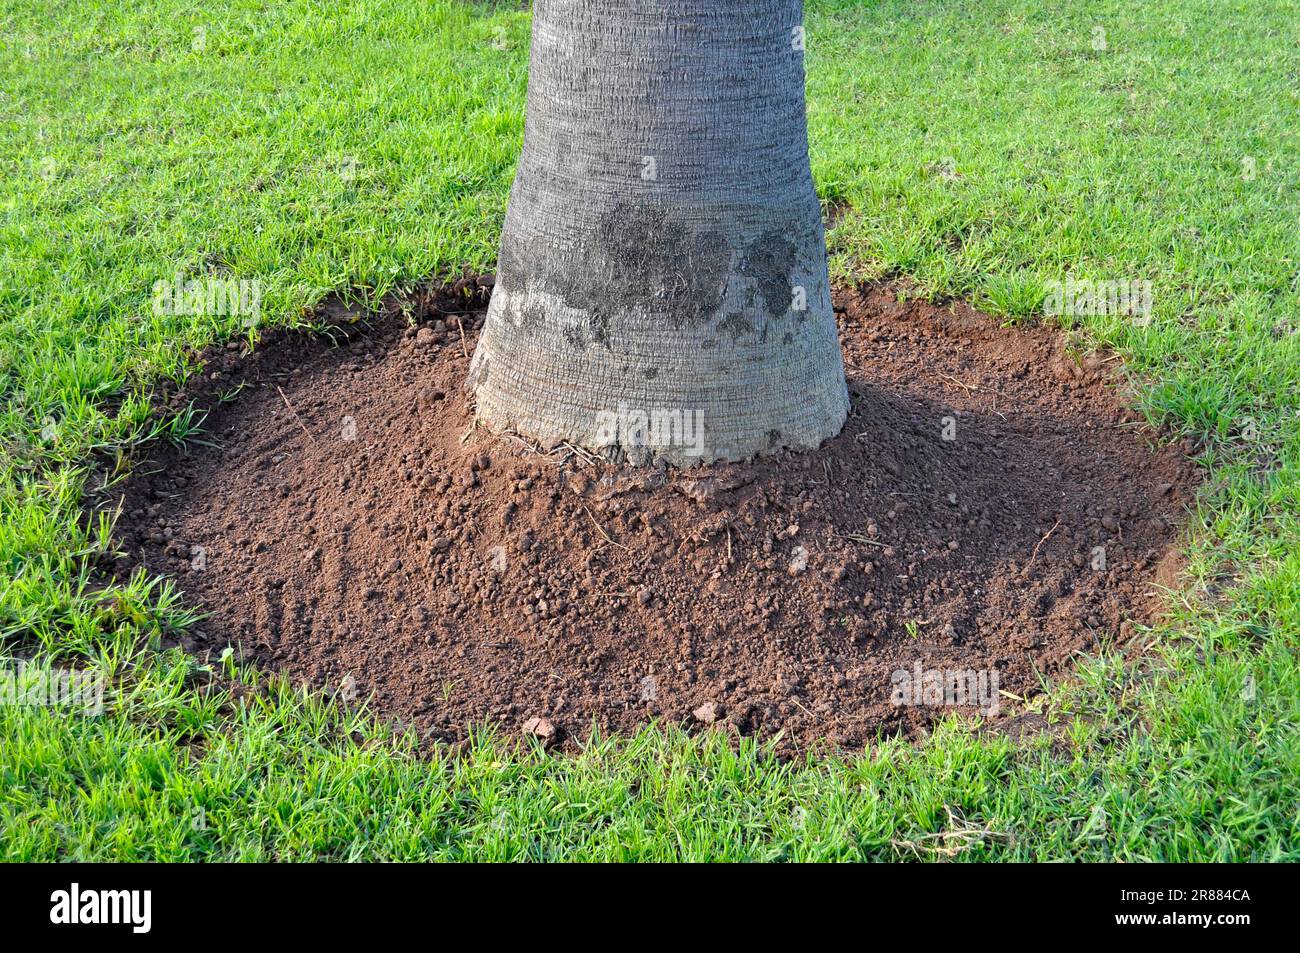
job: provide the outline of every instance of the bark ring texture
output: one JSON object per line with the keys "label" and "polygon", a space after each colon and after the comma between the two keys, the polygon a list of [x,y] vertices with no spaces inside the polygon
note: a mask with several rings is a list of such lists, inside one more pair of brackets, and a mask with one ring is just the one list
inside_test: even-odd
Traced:
{"label": "bark ring texture", "polygon": [[811,448],[841,430],[849,405],[831,301],[821,215],[809,168],[805,108],[801,0],[535,0],[523,150],[506,213],[494,294],[469,374],[481,421],[496,429],[512,429],[549,446],[564,441],[639,463],[662,461],[677,465],[742,459],[784,447]]}

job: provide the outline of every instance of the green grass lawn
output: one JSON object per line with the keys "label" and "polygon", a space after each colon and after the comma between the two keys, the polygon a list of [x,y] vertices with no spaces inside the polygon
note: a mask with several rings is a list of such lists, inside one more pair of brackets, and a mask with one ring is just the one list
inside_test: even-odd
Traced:
{"label": "green grass lawn", "polygon": [[885,741],[868,753],[781,765],[754,748],[652,729],[631,740],[596,740],[576,759],[512,753],[488,737],[466,754],[418,754],[365,712],[343,711],[229,662],[212,685],[259,682],[262,690],[236,697],[205,686],[209,676],[179,651],[157,651],[159,633],[188,623],[191,612],[161,580],[139,579],[128,589],[99,592],[87,566],[112,533],[83,518],[94,489],[157,427],[150,426],[150,393],[167,379],[184,380],[198,346],[254,332],[240,317],[159,316],[151,305],[154,282],[211,273],[258,281],[263,326],[310,319],[312,305],[332,290],[366,297],[441,275],[490,270],[520,139],[529,17],[518,5],[356,0],[0,0],[0,654],[55,666],[90,666],[111,686],[103,715],[0,704],[0,855],[8,859],[861,859],[937,856],[930,846],[963,847],[959,859],[1278,860],[1300,858],[1300,3],[1297,0],[809,0],[809,91],[813,173],[826,200],[849,208],[829,238],[839,277],[899,277],[922,294],[965,296],[1009,320],[1041,320],[1045,283],[1068,275],[1153,282],[1154,320],[1069,318],[1081,340],[1111,344],[1126,356],[1151,419],[1194,438],[1209,473],[1184,545],[1191,559],[1168,622],[1126,657],[1106,655],[1037,701],[1051,731],[1018,744],[950,721],[921,745]]}

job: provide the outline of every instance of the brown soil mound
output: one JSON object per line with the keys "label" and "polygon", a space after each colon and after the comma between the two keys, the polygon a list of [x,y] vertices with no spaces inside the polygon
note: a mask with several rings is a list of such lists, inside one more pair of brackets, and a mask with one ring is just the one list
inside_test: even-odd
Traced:
{"label": "brown soil mound", "polygon": [[164,451],[127,486],[120,528],[133,564],[176,576],[188,598],[212,614],[185,646],[201,654],[231,645],[295,679],[364,699],[435,738],[462,739],[469,724],[495,722],[506,728],[581,737],[592,724],[628,731],[652,717],[695,724],[717,720],[792,751],[820,740],[855,747],[883,732],[914,731],[951,710],[975,711],[971,695],[900,695],[899,672],[980,671],[1014,696],[1035,695],[1042,680],[1158,608],[1154,586],[1196,480],[1183,447],[1156,446],[1106,381],[1105,360],[1074,361],[1051,329],[1009,330],[961,305],[939,308],[874,288],[836,296],[853,403],[844,433],[815,452],[696,471],[640,471],[599,463],[565,448],[546,454],[472,427],[472,408],[461,390],[481,313],[447,317],[448,297],[417,301],[418,332],[397,315],[327,337],[273,334],[252,355],[220,350],[185,399],[209,409],[206,446]]}

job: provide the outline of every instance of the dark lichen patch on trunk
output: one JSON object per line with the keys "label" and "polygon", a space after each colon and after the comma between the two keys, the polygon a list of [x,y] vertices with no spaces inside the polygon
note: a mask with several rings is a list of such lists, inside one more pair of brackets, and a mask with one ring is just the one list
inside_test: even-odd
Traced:
{"label": "dark lichen patch on trunk", "polygon": [[588,345],[588,341],[581,328],[574,324],[569,324],[563,328],[562,333],[565,339],[575,351],[584,351]]}
{"label": "dark lichen patch on trunk", "polygon": [[739,268],[740,273],[754,283],[756,297],[755,306],[771,317],[782,317],[790,311],[795,285],[792,276],[797,266],[799,245],[791,237],[790,229],[770,229],[763,232],[746,250]]}
{"label": "dark lichen patch on trunk", "polygon": [[[579,338],[565,329],[564,336],[578,350],[595,343],[609,347],[623,316],[649,317],[675,330],[702,327],[715,320],[718,331],[737,341],[753,336],[766,343],[770,321],[784,319],[791,313],[802,250],[810,237],[793,217],[788,225],[766,227],[742,250],[734,249],[720,229],[693,229],[685,212],[623,204],[604,214],[568,255],[528,256],[508,226],[502,241],[498,286],[517,298],[536,291],[555,295],[567,307],[587,314],[588,333]],[[547,321],[543,310],[531,303],[511,315],[517,327],[536,327]],[[730,301],[744,302],[743,306],[724,309]],[[808,315],[797,311],[800,321]]]}
{"label": "dark lichen patch on trunk", "polygon": [[755,329],[753,321],[740,312],[728,312],[719,325],[719,329],[730,333],[734,339],[738,340],[753,334]]}
{"label": "dark lichen patch on trunk", "polygon": [[610,315],[602,308],[592,308],[588,313],[588,324],[592,339],[596,343],[608,347],[610,342],[609,333]]}
{"label": "dark lichen patch on trunk", "polygon": [[524,329],[530,329],[540,327],[546,319],[545,309],[535,301],[527,301],[518,308],[518,326]]}
{"label": "dark lichen patch on trunk", "polygon": [[[607,213],[569,256],[542,259],[551,269],[539,272],[539,262],[532,261],[534,288],[553,293],[572,309],[591,310],[597,301],[600,317],[593,317],[593,340],[607,344],[611,318],[625,314],[657,315],[672,328],[699,327],[721,308],[733,254],[722,232],[713,229],[695,230],[685,218],[668,210],[621,205]],[[503,239],[503,268],[512,271],[514,256],[505,249],[513,244]]]}

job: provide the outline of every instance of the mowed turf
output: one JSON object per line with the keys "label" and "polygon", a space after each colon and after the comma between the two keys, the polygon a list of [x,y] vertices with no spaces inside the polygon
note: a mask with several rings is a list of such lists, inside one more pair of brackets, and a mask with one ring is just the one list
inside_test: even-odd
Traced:
{"label": "mowed turf", "polygon": [[[167,379],[184,380],[201,345],[311,320],[313,303],[332,290],[369,298],[439,276],[491,270],[522,125],[529,17],[517,4],[260,2],[0,0],[0,661],[87,668],[109,682],[103,715],[0,704],[0,855],[10,859],[862,859],[866,858],[1280,860],[1300,857],[1300,663],[1300,85],[1299,2],[1244,2],[810,2],[808,67],[813,170],[822,197],[845,211],[829,238],[839,278],[895,277],[925,296],[964,296],[1008,320],[1041,320],[1047,282],[1071,277],[1151,281],[1155,310],[1149,323],[1111,315],[1064,318],[1081,344],[1106,343],[1125,354],[1144,413],[1196,442],[1208,476],[1184,543],[1190,566],[1165,624],[1142,635],[1146,647],[1083,661],[1076,681],[1007,707],[1041,713],[1046,732],[1016,743],[952,720],[920,746],[885,740],[860,754],[781,765],[755,748],[653,728],[630,740],[595,739],[580,757],[555,758],[484,737],[466,753],[424,752],[373,717],[216,659],[211,667],[157,645],[159,634],[192,624],[194,611],[161,579],[101,592],[87,561],[114,546],[110,524],[83,519],[100,485],[120,476],[142,439],[205,439],[195,417],[149,423],[148,398]],[[153,285],[181,276],[258,281],[259,315],[172,315],[154,309]]]}

